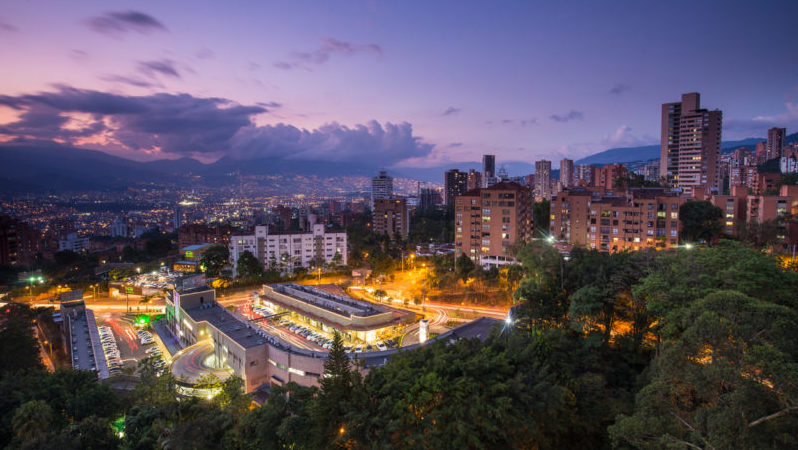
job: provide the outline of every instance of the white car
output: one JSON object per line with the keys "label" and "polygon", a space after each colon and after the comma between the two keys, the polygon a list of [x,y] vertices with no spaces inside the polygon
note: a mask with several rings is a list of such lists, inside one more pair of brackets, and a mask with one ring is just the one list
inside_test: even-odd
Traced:
{"label": "white car", "polygon": [[363,352],[362,351],[362,345],[358,345],[355,349],[354,351],[357,353]]}
{"label": "white car", "polygon": [[378,342],[377,345],[378,350],[381,351],[387,351],[387,346],[382,342]]}

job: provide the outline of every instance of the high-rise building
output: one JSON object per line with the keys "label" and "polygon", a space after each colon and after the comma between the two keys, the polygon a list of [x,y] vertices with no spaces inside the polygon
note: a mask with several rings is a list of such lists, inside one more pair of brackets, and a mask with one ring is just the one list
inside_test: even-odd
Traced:
{"label": "high-rise building", "polygon": [[768,134],[766,147],[767,157],[769,159],[779,158],[783,155],[786,135],[786,129],[774,127],[768,130]]}
{"label": "high-rise building", "polygon": [[573,160],[569,159],[562,159],[560,163],[560,181],[563,188],[573,187],[574,183],[574,165]]}
{"label": "high-rise building", "polygon": [[494,266],[513,263],[514,259],[510,249],[516,244],[531,242],[534,230],[532,212],[534,200],[531,189],[513,182],[500,182],[488,188],[473,190],[455,199],[455,257],[465,254],[481,266]]}
{"label": "high-rise building", "polygon": [[421,188],[419,194],[419,207],[423,210],[429,209],[433,208],[441,203],[441,197],[439,189],[429,188]]}
{"label": "high-rise building", "polygon": [[545,160],[540,160],[535,162],[535,197],[550,200],[551,196],[551,161]]}
{"label": "high-rise building", "polygon": [[495,179],[496,174],[495,165],[495,155],[489,155],[485,154],[487,155],[483,155],[482,162],[482,187],[487,187],[496,182]]}
{"label": "high-rise building", "polygon": [[599,187],[608,190],[619,190],[620,186],[625,186],[626,182],[629,176],[629,172],[627,168],[621,164],[609,164],[599,168],[597,168],[593,174],[593,179],[592,186]]}
{"label": "high-rise building", "polygon": [[387,174],[386,170],[381,170],[378,176],[372,177],[371,202],[371,209],[374,210],[374,201],[377,199],[390,199],[393,195],[393,178]]}
{"label": "high-rise building", "polygon": [[595,171],[595,166],[588,164],[584,164],[580,165],[575,165],[575,185],[584,186],[588,186],[592,185],[593,179],[593,175]]}
{"label": "high-rise building", "polygon": [[0,265],[7,266],[28,266],[33,264],[37,253],[41,250],[42,239],[40,233],[28,224],[14,218],[7,216],[0,216]]}
{"label": "high-rise building", "polygon": [[447,206],[453,204],[454,198],[456,196],[464,194],[467,190],[468,182],[468,174],[455,169],[450,170],[445,172],[444,189],[444,202]]}
{"label": "high-rise building", "polygon": [[474,169],[470,169],[468,173],[467,182],[467,190],[477,189],[482,187],[482,174]]}
{"label": "high-rise building", "polygon": [[688,93],[682,95],[681,102],[662,104],[660,174],[671,186],[682,189],[688,196],[695,188],[706,187],[716,190],[719,186],[719,174],[717,168],[721,147],[722,112],[718,110],[711,111],[700,108],[700,93]]}
{"label": "high-rise building", "polygon": [[398,234],[405,238],[408,236],[410,226],[409,211],[406,199],[402,198],[393,198],[389,199],[379,199],[375,200],[373,216],[373,230],[378,234],[386,234],[391,237],[393,237]]}

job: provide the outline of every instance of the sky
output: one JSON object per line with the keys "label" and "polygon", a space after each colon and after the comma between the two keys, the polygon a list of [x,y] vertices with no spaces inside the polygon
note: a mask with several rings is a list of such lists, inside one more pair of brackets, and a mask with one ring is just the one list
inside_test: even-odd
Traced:
{"label": "sky", "polygon": [[682,92],[701,92],[703,107],[724,111],[723,140],[763,137],[771,125],[798,132],[798,1],[635,1],[583,2],[359,1],[337,2],[284,1],[182,2],[27,1],[5,2],[0,12],[0,143],[56,143],[99,150],[139,161],[190,156],[207,162],[223,157],[347,161],[399,168],[430,167],[479,160],[484,153],[495,154],[498,161],[522,161],[576,159],[608,148],[659,144],[660,104],[679,100]]}

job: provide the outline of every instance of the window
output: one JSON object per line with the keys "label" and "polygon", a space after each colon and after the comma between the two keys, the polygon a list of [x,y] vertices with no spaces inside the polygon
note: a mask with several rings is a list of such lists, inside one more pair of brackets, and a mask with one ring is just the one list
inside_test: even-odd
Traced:
{"label": "window", "polygon": [[671,212],[671,219],[678,219],[678,212]]}

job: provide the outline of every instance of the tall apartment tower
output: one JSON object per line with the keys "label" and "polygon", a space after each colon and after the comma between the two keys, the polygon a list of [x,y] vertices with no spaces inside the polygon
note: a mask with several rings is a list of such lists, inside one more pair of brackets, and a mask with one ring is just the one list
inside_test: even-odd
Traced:
{"label": "tall apartment tower", "polygon": [[543,199],[550,200],[551,198],[551,161],[545,160],[540,160],[535,162],[535,196]]}
{"label": "tall apartment tower", "polygon": [[532,242],[534,227],[532,213],[534,199],[530,188],[513,182],[500,182],[490,187],[471,191],[455,199],[455,256],[466,255],[476,263],[484,267],[511,264],[515,262],[512,250],[514,245]]}
{"label": "tall apartment tower", "polygon": [[487,155],[483,155],[482,164],[482,187],[488,187],[496,182],[495,155],[489,155],[485,154]]}
{"label": "tall apartment tower", "polygon": [[393,195],[393,178],[387,174],[386,170],[381,170],[378,176],[372,177],[371,198],[371,209],[374,210],[374,201],[377,199],[390,199]]}
{"label": "tall apartment tower", "polygon": [[768,130],[768,135],[766,147],[767,151],[767,159],[780,158],[783,154],[786,135],[786,128],[777,128],[775,127]]}
{"label": "tall apartment tower", "polygon": [[481,172],[477,171],[474,169],[470,169],[468,173],[467,180],[467,190],[477,189],[482,187],[482,176]]}
{"label": "tall apartment tower", "polygon": [[468,181],[468,174],[455,169],[450,170],[445,172],[444,189],[444,201],[445,205],[454,205],[454,197],[462,195],[467,191]]}
{"label": "tall apartment tower", "polygon": [[410,227],[409,212],[407,202],[405,198],[393,198],[389,199],[377,199],[375,202],[375,207],[373,215],[373,230],[378,234],[386,234],[391,237],[401,235],[404,239],[408,236]]}
{"label": "tall apartment tower", "polygon": [[682,95],[681,102],[662,104],[660,176],[668,181],[671,186],[682,189],[688,195],[692,194],[694,188],[703,187],[714,189],[719,188],[719,174],[717,168],[720,157],[721,144],[722,112],[718,110],[711,111],[700,108],[700,93],[688,93]]}
{"label": "tall apartment tower", "polygon": [[563,188],[568,188],[574,186],[574,164],[573,160],[569,159],[562,159],[560,163],[560,180]]}

